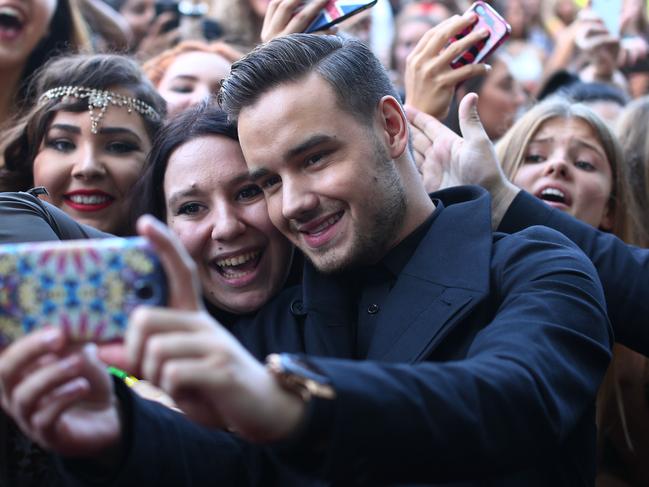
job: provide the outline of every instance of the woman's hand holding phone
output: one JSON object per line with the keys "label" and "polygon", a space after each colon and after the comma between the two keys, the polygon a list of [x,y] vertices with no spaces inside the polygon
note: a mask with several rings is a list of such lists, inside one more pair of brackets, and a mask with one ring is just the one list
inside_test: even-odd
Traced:
{"label": "woman's hand holding phone", "polygon": [[453,69],[450,63],[472,46],[478,44],[489,36],[489,30],[473,30],[467,35],[453,42],[450,41],[476,23],[477,15],[471,11],[461,16],[454,16],[442,22],[428,31],[420,40],[407,58],[405,78],[406,103],[441,120],[446,116],[457,85],[470,78],[486,74],[490,68],[487,64],[469,64]]}

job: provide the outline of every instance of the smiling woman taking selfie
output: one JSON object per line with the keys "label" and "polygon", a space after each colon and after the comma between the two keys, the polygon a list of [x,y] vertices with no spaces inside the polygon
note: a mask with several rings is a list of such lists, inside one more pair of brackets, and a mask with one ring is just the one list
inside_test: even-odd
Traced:
{"label": "smiling woman taking selfie", "polygon": [[238,139],[236,127],[217,106],[204,102],[171,119],[160,132],[154,142],[147,169],[135,189],[134,216],[149,213],[164,221],[178,237],[197,265],[205,301],[214,315],[227,324],[235,320],[237,316],[255,312],[281,290],[287,280],[293,253],[292,246],[271,223],[262,191],[258,185],[251,182]]}

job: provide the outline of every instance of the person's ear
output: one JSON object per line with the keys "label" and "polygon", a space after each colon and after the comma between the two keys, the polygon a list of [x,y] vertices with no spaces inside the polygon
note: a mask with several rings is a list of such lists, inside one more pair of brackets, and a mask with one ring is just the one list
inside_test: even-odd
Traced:
{"label": "person's ear", "polygon": [[384,96],[379,103],[379,111],[381,128],[382,128],[387,149],[392,159],[397,159],[407,150],[409,139],[408,123],[404,112],[399,102],[393,96]]}

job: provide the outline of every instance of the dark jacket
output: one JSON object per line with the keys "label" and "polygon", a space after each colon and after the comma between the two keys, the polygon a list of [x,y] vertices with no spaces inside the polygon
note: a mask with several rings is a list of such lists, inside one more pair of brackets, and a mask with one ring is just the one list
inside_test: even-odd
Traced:
{"label": "dark jacket", "polygon": [[[400,485],[453,483],[457,485],[593,485],[595,469],[594,397],[609,360],[611,340],[602,291],[592,264],[570,241],[552,230],[536,227],[514,235],[491,234],[489,195],[477,188],[459,187],[434,194],[446,205],[405,267],[384,304],[366,361],[352,360],[352,333],[356,308],[334,278],[323,276],[307,265],[302,288],[289,289],[262,310],[254,320],[240,323],[233,331],[259,359],[274,351],[302,352],[331,379],[337,393],[336,400],[311,400],[306,421],[295,437],[280,444],[261,446],[249,444],[227,433],[200,428],[181,416],[120,389],[125,421],[124,460],[118,471],[103,475],[106,484],[125,486],[204,486]],[[70,484],[88,485],[87,463],[66,462],[64,471]]]}
{"label": "dark jacket", "polygon": [[513,233],[533,225],[543,225],[557,230],[565,235],[582,249],[595,265],[601,280],[605,294],[609,316],[615,335],[616,341],[649,357],[649,250],[630,246],[611,234],[600,231],[576,219],[564,212],[551,208],[540,200],[521,190],[502,220],[498,230],[507,233]]}

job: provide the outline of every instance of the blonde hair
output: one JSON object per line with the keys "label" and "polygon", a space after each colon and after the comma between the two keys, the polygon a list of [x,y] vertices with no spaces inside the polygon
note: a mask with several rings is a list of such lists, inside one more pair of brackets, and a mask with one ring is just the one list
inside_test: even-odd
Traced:
{"label": "blonde hair", "polygon": [[649,95],[633,101],[625,107],[617,123],[616,130],[622,149],[625,161],[620,176],[625,180],[629,195],[628,200],[628,219],[624,228],[620,228],[618,236],[628,243],[643,247],[649,247],[649,187]]}
{"label": "blonde hair", "polygon": [[199,41],[183,41],[176,46],[163,52],[144,63],[142,69],[149,80],[157,87],[164,76],[165,72],[178,57],[186,53],[193,52],[201,52],[210,53],[221,56],[230,63],[233,63],[242,57],[243,53],[240,52],[226,43],[220,42],[206,43]]}
{"label": "blonde hair", "polygon": [[626,202],[628,192],[623,188],[625,181],[620,173],[624,165],[621,148],[615,136],[601,118],[587,106],[579,103],[572,103],[569,99],[558,97],[552,97],[538,104],[523,115],[505,134],[495,147],[498,158],[507,177],[512,180],[524,162],[527,149],[533,138],[543,124],[552,119],[578,119],[583,121],[591,127],[603,148],[613,176],[613,183],[609,203],[614,219],[613,233],[617,233],[617,229],[625,224]]}

